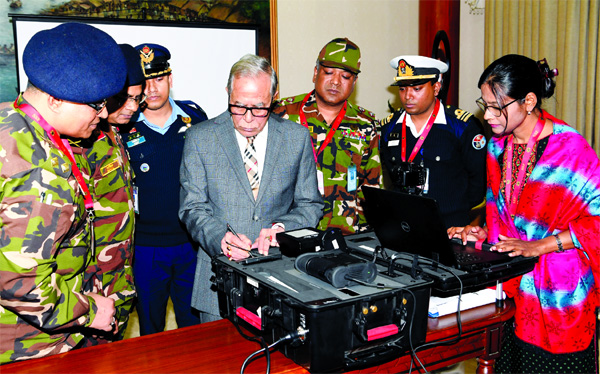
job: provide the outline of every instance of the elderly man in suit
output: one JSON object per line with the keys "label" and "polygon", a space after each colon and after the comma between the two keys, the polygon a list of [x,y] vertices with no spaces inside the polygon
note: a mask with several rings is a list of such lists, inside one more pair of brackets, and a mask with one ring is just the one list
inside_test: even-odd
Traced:
{"label": "elderly man in suit", "polygon": [[[199,252],[191,306],[201,311],[201,322],[220,319],[216,293],[210,289],[211,257],[224,254],[234,261],[248,257],[248,250],[255,247],[261,255],[267,254],[270,246],[277,245],[274,234],[286,230],[316,226],[322,215],[323,203],[317,187],[316,168],[308,130],[301,125],[270,115],[272,101],[277,91],[277,76],[265,58],[247,54],[232,66],[227,86],[229,100],[228,111],[187,131],[180,174],[181,185],[180,216],[194,240],[199,242],[203,250]],[[237,233],[228,232],[229,224]]]}

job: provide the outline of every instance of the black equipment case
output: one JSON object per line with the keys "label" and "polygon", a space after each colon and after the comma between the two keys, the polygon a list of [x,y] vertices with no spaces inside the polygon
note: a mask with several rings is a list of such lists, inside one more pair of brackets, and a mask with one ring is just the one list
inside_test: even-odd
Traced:
{"label": "black equipment case", "polygon": [[339,289],[324,281],[297,270],[294,266],[295,259],[286,256],[272,261],[245,265],[230,261],[224,256],[213,258],[214,284],[217,288],[220,312],[222,316],[262,337],[270,344],[291,333],[300,332],[304,340],[296,340],[294,344],[283,344],[278,347],[286,356],[312,372],[339,371],[366,367],[390,360],[403,354],[413,347],[425,341],[427,325],[427,314],[432,281],[424,279],[413,279],[410,275],[399,273],[393,278],[383,275],[385,269],[377,264],[378,274],[372,285],[356,283]]}

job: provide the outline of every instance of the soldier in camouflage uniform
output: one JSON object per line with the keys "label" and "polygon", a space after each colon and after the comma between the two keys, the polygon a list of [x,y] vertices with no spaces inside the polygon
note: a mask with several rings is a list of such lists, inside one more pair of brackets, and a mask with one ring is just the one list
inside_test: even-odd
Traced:
{"label": "soldier in camouflage uniform", "polygon": [[136,296],[132,269],[134,222],[135,218],[132,173],[128,155],[120,135],[115,127],[127,125],[145,98],[143,94],[145,79],[139,60],[139,54],[132,46],[125,44],[120,45],[127,64],[127,82],[122,91],[107,100],[108,118],[100,121],[99,127],[92,137],[83,144],[85,158],[90,165],[92,176],[89,184],[94,196],[94,207],[96,214],[94,224],[96,247],[96,257],[86,269],[84,287],[87,292],[95,292],[114,299],[118,324],[113,336],[90,336],[85,345],[93,345],[123,339],[130,313]]}
{"label": "soldier in camouflage uniform", "polygon": [[337,38],[326,44],[321,50],[317,60],[313,78],[316,87],[312,92],[283,99],[278,102],[274,112],[288,119],[304,125],[310,130],[317,166],[319,189],[325,200],[324,216],[317,227],[322,230],[333,227],[341,229],[344,235],[366,230],[368,226],[363,213],[361,202],[364,198],[362,191],[363,186],[381,187],[381,166],[378,148],[378,137],[375,125],[375,114],[347,101],[354,88],[360,66],[360,51],[357,45],[345,38]]}
{"label": "soldier in camouflage uniform", "polygon": [[79,347],[84,336],[92,331],[111,331],[114,323],[114,301],[95,293],[84,294],[82,288],[84,268],[94,255],[90,242],[90,230],[93,217],[93,202],[84,178],[90,172],[87,163],[75,163],[66,138],[88,138],[101,118],[106,116],[105,99],[117,93],[124,85],[126,74],[125,62],[119,47],[109,35],[91,26],[77,23],[66,23],[49,30],[40,31],[31,38],[23,53],[23,66],[29,80],[27,89],[10,108],[0,111],[0,180],[1,184],[0,231],[0,363],[36,358],[67,351]]}

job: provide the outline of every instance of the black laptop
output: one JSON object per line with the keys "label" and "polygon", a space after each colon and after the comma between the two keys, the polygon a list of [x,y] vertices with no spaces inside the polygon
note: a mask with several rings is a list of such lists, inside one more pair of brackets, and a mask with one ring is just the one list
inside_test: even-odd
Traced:
{"label": "black laptop", "polygon": [[427,197],[408,194],[400,192],[369,187],[362,188],[365,197],[364,212],[368,223],[373,229],[382,247],[394,251],[414,254],[434,260],[444,265],[465,271],[474,271],[492,267],[493,265],[511,261],[514,258],[505,253],[485,250],[489,245],[482,249],[476,249],[474,243],[468,243],[464,245],[458,240],[449,240],[436,200]]}

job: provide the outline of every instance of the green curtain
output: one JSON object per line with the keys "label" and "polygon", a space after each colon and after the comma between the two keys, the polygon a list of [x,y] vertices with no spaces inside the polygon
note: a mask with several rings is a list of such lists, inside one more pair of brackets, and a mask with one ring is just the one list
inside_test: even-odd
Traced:
{"label": "green curtain", "polygon": [[600,156],[600,37],[600,0],[485,0],[485,49],[484,57],[485,65],[506,54],[514,53],[524,55],[536,60],[546,58],[551,68],[558,68],[560,74],[556,79],[557,87],[553,97],[544,101],[543,106],[548,112],[563,120],[578,130]]}

